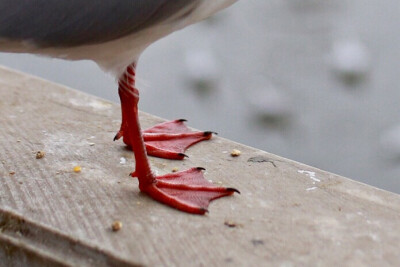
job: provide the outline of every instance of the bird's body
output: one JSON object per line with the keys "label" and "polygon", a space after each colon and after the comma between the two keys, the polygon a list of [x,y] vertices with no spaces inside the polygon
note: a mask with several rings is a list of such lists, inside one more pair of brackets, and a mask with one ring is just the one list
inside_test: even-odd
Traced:
{"label": "bird's body", "polygon": [[178,209],[192,213],[205,214],[210,200],[232,194],[238,190],[231,188],[217,187],[203,178],[200,168],[194,168],[178,173],[156,177],[151,170],[146,154],[172,159],[183,159],[186,155],[182,153],[188,147],[198,142],[211,138],[212,132],[193,132],[183,125],[183,120],[178,120],[158,125],[142,132],[140,128],[137,105],[139,100],[139,93],[135,86],[135,68],[140,55],[146,47],[161,38],[188,25],[195,23],[232,4],[238,0],[76,0],[0,0],[0,51],[7,52],[36,54],[72,60],[93,60],[104,70],[114,74],[118,80],[122,114],[121,128],[113,140],[123,137],[124,142],[134,151],[136,167],[132,177],[138,177],[140,190],[157,200]]}
{"label": "bird's body", "polygon": [[110,72],[119,78],[129,64],[136,62],[144,49],[159,39],[173,32],[204,19],[216,12],[232,4],[238,0],[104,0],[100,2],[96,0],[33,0],[0,0],[0,51],[6,52],[27,53],[37,54],[71,60],[93,60],[105,71]]}

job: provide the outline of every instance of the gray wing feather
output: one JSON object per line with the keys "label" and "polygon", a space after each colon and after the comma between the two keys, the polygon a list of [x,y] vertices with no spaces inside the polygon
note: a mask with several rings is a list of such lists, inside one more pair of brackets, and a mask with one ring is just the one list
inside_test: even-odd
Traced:
{"label": "gray wing feather", "polygon": [[110,41],[144,29],[169,18],[181,10],[195,5],[201,0],[0,0],[0,38],[18,41],[29,40],[41,46],[73,46]]}

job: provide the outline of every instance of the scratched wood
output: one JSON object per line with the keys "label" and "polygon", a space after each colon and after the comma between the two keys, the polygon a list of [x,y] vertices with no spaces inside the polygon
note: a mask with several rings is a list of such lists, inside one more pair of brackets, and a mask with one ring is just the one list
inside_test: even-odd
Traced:
{"label": "scratched wood", "polygon": [[[0,262],[8,266],[46,266],[132,266],[136,265],[201,266],[233,265],[237,266],[284,265],[400,265],[400,196],[264,152],[217,137],[197,145],[188,151],[191,158],[179,161],[150,158],[155,171],[161,174],[169,172],[175,167],[182,169],[194,166],[207,167],[206,177],[214,182],[238,188],[243,194],[214,201],[207,216],[200,216],[185,214],[153,201],[138,191],[137,181],[127,176],[133,169],[134,158],[132,152],[124,148],[122,142],[111,142],[120,124],[120,113],[118,105],[30,76],[0,67]],[[148,127],[162,120],[147,114],[141,114],[142,126]],[[116,232],[111,231],[111,223],[116,220],[123,222],[122,230]],[[231,149],[239,149],[242,155],[234,158],[230,156]],[[45,156],[38,160],[35,154],[38,150],[45,152]],[[82,169],[80,173],[73,172],[73,167],[79,165]]]}

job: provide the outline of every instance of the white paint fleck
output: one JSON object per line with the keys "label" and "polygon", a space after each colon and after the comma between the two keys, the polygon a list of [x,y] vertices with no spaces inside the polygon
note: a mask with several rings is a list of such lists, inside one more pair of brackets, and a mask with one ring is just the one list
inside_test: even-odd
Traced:
{"label": "white paint fleck", "polygon": [[99,109],[101,110],[108,109],[109,109],[113,106],[110,103],[102,101],[95,100],[91,100],[93,101],[89,102],[89,106],[95,109]]}
{"label": "white paint fleck", "polygon": [[370,236],[371,237],[373,241],[378,242],[382,241],[381,240],[379,236],[379,235],[371,233]]}
{"label": "white paint fleck", "polygon": [[88,99],[82,98],[73,98],[69,99],[70,104],[71,104],[75,106],[88,106],[94,109],[99,110],[106,110],[111,108],[112,106],[112,104],[107,102],[98,100],[94,100],[88,101]]}
{"label": "white paint fleck", "polygon": [[315,182],[321,182],[321,180],[317,178],[316,177],[316,176],[315,172],[303,170],[298,170],[298,173],[304,174],[308,176],[309,178],[313,180],[313,184],[315,184]]}
{"label": "white paint fleck", "polygon": [[311,188],[307,188],[306,191],[311,191],[317,189],[317,187],[309,187]]}
{"label": "white paint fleck", "polygon": [[126,164],[126,158],[122,157],[120,159],[120,164]]}

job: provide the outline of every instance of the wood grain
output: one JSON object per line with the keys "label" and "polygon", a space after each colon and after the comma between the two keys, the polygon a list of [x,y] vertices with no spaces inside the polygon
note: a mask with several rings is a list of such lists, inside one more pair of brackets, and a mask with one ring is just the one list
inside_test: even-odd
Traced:
{"label": "wood grain", "polygon": [[[185,214],[155,202],[139,192],[137,181],[127,176],[133,169],[134,158],[132,152],[126,149],[121,142],[111,142],[120,124],[119,106],[59,85],[0,67],[0,261],[9,265],[94,266],[134,266],[138,265],[195,266],[220,266],[224,265],[249,266],[288,264],[299,265],[375,265],[379,264],[400,265],[400,199],[398,195],[375,188],[218,137],[195,146],[186,152],[191,157],[181,162],[151,158],[153,169],[160,174],[169,172],[175,167],[181,170],[198,165],[207,168],[206,177],[216,183],[238,188],[243,194],[214,201],[207,216],[200,216]],[[143,129],[162,120],[142,112],[141,118]],[[123,228],[115,233],[110,226],[116,219],[123,223]],[[229,155],[233,149],[241,150],[241,156],[233,158]],[[37,151],[44,151],[46,155],[38,160],[35,156]],[[81,165],[82,171],[76,174],[72,167]],[[122,157],[126,159],[126,164],[119,163]]]}

